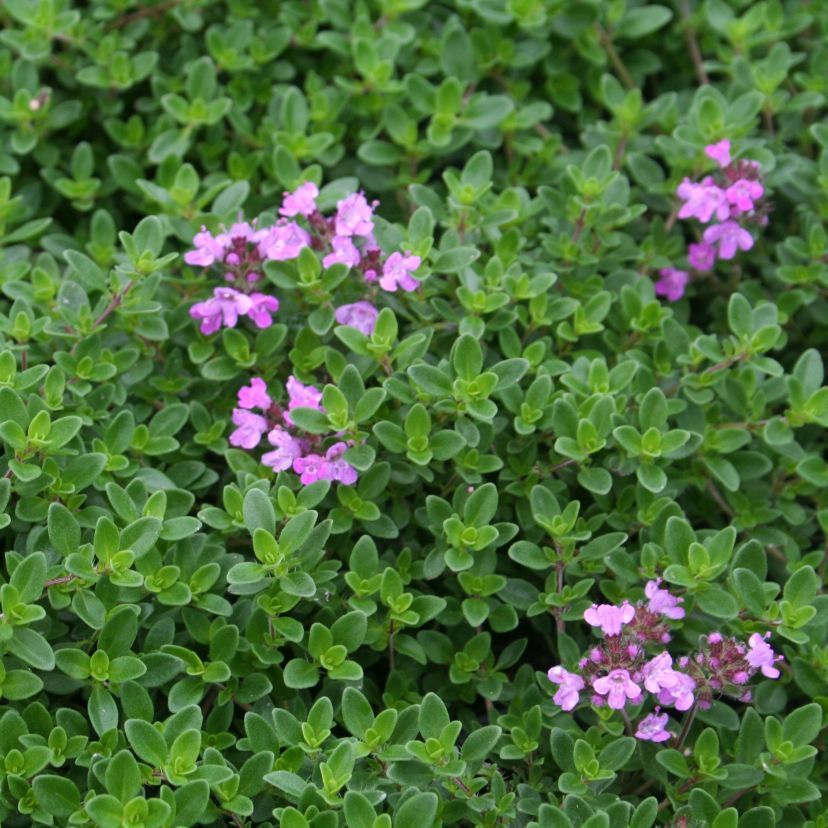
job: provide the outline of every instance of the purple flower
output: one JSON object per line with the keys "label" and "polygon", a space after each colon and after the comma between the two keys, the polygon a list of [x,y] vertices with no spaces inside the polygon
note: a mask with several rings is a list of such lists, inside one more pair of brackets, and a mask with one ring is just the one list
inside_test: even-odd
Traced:
{"label": "purple flower", "polygon": [[213,297],[203,302],[197,303],[190,308],[189,313],[191,317],[201,320],[200,329],[202,333],[208,335],[214,333],[223,325],[227,327],[235,327],[239,317],[248,313],[252,305],[249,297],[231,288],[222,287],[214,289]]}
{"label": "purple flower", "polygon": [[353,193],[338,202],[335,220],[335,232],[337,236],[368,236],[372,233],[374,225],[373,220],[373,206],[369,204],[362,193]]}
{"label": "purple flower", "polygon": [[584,620],[592,626],[601,628],[606,636],[620,635],[622,625],[626,624],[633,620],[635,613],[635,608],[625,600],[620,607],[607,604],[598,605],[594,604],[584,612]]}
{"label": "purple flower", "polygon": [[723,223],[710,226],[705,231],[703,236],[704,242],[712,245],[718,242],[718,255],[721,259],[728,260],[734,258],[738,249],[745,251],[752,249],[754,241],[750,233],[736,222],[731,220]]}
{"label": "purple flower", "polygon": [[[323,410],[321,403],[323,393],[311,385],[305,386],[292,375],[287,380],[286,387],[289,397],[288,410],[300,407],[308,407],[317,410]],[[284,419],[290,425],[294,424],[288,412],[284,412]]]}
{"label": "purple flower", "polygon": [[724,139],[716,143],[705,146],[705,152],[710,158],[718,163],[721,168],[728,167],[731,162],[730,149],[731,147],[729,139]]}
{"label": "purple flower", "polygon": [[367,336],[372,335],[379,312],[369,301],[360,301],[355,303],[341,306],[335,310],[335,318],[338,324],[355,328]]}
{"label": "purple flower", "polygon": [[310,235],[295,222],[283,222],[272,226],[260,243],[262,254],[265,258],[278,261],[296,259],[302,249],[310,244]]}
{"label": "purple flower", "polygon": [[553,666],[547,673],[548,679],[559,687],[552,700],[565,711],[571,711],[579,702],[579,691],[584,689],[585,683],[582,677],[566,670],[561,666]]}
{"label": "purple flower", "polygon": [[681,684],[680,674],[672,669],[672,658],[668,652],[662,652],[643,665],[641,672],[641,676],[645,689],[652,693],[657,694],[663,689],[678,688]]}
{"label": "purple flower", "polygon": [[358,480],[358,474],[355,468],[340,456],[350,447],[346,442],[337,442],[326,451],[325,459],[328,467],[326,471],[329,476],[325,478],[336,481],[345,485],[352,485]]}
{"label": "purple flower", "polygon": [[655,282],[654,287],[656,295],[665,297],[672,302],[680,300],[684,294],[686,286],[689,280],[689,274],[685,271],[672,268],[664,268],[659,271],[660,278]]}
{"label": "purple flower", "polygon": [[715,263],[716,259],[716,251],[714,247],[703,242],[701,243],[691,243],[688,247],[688,258],[691,266],[698,271],[709,271]]}
{"label": "purple flower", "polygon": [[225,253],[225,244],[226,236],[214,237],[203,225],[201,231],[194,236],[193,243],[196,249],[185,253],[184,260],[187,264],[195,266],[208,267],[218,260],[222,260]]}
{"label": "purple flower", "polygon": [[783,660],[783,656],[776,654],[766,640],[771,635],[767,632],[764,637],[757,633],[753,633],[748,641],[749,649],[745,656],[746,660],[754,670],[761,670],[761,673],[768,678],[778,678],[781,672],[774,666],[775,662]]}
{"label": "purple flower", "polygon": [[660,588],[662,578],[658,578],[654,580],[648,581],[645,587],[645,594],[648,599],[647,607],[651,612],[661,614],[671,619],[676,620],[683,618],[685,615],[685,610],[678,605],[683,603],[683,598],[675,596],[667,590]]}
{"label": "purple flower", "polygon": [[258,328],[263,329],[270,327],[273,323],[272,314],[278,310],[279,306],[278,300],[274,297],[260,293],[254,293],[250,295],[251,308],[246,313]]}
{"label": "purple flower", "polygon": [[266,410],[272,405],[272,401],[267,392],[267,386],[263,379],[255,377],[251,379],[250,385],[241,387],[238,392],[238,405],[243,409],[249,409],[258,408]]}
{"label": "purple flower", "polygon": [[383,264],[382,275],[379,281],[382,288],[390,292],[395,292],[399,288],[408,292],[416,290],[420,283],[410,275],[422,264],[419,256],[407,254],[403,256],[400,252],[393,252]]}
{"label": "purple flower", "polygon": [[309,407],[318,410],[322,410],[321,402],[322,398],[322,392],[312,385],[304,385],[291,375],[287,380],[286,387],[289,397],[289,408],[304,407]]}
{"label": "purple flower", "polygon": [[342,263],[350,267],[356,267],[361,261],[361,254],[349,236],[337,235],[331,239],[332,251],[323,258],[323,266],[326,268],[338,263]]}
{"label": "purple flower", "polygon": [[292,436],[282,428],[277,426],[269,432],[267,439],[270,444],[274,446],[275,450],[265,453],[262,457],[262,463],[270,467],[275,471],[283,471],[291,468],[295,461],[302,456],[304,448],[303,441]]}
{"label": "purple flower", "polygon": [[709,222],[714,215],[720,221],[726,220],[730,214],[730,207],[725,192],[709,176],[700,183],[693,182],[686,178],[679,185],[677,189],[677,196],[685,202],[677,216],[682,219],[696,217],[703,223]]}
{"label": "purple flower", "polygon": [[663,704],[672,705],[679,711],[686,711],[693,705],[694,697],[692,692],[696,686],[695,680],[690,676],[676,671],[672,671],[676,681],[671,687],[663,686],[658,695],[658,701]]}
{"label": "purple flower", "polygon": [[764,189],[762,184],[758,181],[747,179],[739,179],[726,189],[726,196],[729,203],[735,206],[740,213],[750,212],[754,207],[754,202],[758,201],[764,194]]}
{"label": "purple flower", "polygon": [[228,439],[231,445],[247,449],[253,449],[259,444],[262,434],[268,430],[268,423],[264,417],[247,410],[237,408],[233,410],[232,421],[238,428],[233,431]]}
{"label": "purple flower", "polygon": [[318,187],[312,182],[306,182],[301,185],[292,193],[286,193],[281,207],[279,211],[280,215],[288,217],[293,217],[297,215],[308,216],[312,215],[317,210],[316,199],[319,194]]}
{"label": "purple flower", "polygon": [[632,680],[628,671],[620,668],[609,671],[607,676],[595,679],[592,684],[593,688],[598,695],[607,697],[608,706],[613,709],[620,710],[626,705],[627,700],[638,700],[642,694],[640,687]]}
{"label": "purple flower", "polygon": [[642,719],[638,724],[635,736],[640,740],[656,742],[662,742],[671,738],[671,734],[666,728],[669,718],[668,714],[659,714],[660,708],[656,707],[654,711]]}
{"label": "purple flower", "polygon": [[327,461],[321,456],[317,454],[308,454],[303,457],[296,458],[293,462],[293,471],[300,475],[300,482],[304,485],[308,485],[319,480],[327,480],[331,479]]}

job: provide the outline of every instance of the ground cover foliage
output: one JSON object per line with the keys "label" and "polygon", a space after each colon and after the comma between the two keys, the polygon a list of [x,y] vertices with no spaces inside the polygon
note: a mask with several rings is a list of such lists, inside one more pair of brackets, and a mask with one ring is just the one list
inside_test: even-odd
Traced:
{"label": "ground cover foliage", "polygon": [[828,338],[828,130],[825,126],[828,6],[804,2],[535,0],[293,0],[5,0],[0,7],[0,516],[4,553],[0,592],[0,821],[5,826],[252,826],[388,828],[459,825],[588,828],[826,826],[824,740],[828,654],[825,594],[828,393],[822,358]]}

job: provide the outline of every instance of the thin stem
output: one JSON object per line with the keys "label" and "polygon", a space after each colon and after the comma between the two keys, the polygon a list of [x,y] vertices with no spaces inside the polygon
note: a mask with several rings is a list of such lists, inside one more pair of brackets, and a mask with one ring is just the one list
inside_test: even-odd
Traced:
{"label": "thin stem", "polygon": [[730,518],[734,518],[734,511],[726,501],[713,482],[712,479],[707,479],[707,490],[712,497],[723,512]]}
{"label": "thin stem", "polygon": [[598,24],[598,32],[600,41],[608,57],[620,79],[628,89],[635,89],[636,85],[634,81],[614,46],[611,35]]}
{"label": "thin stem", "polygon": [[629,736],[634,738],[634,731],[632,723],[628,713],[623,707],[620,712],[625,723],[625,728],[628,735]]}
{"label": "thin stem", "polygon": [[391,621],[389,629],[388,652],[389,672],[393,672],[395,669],[395,648],[394,644],[395,630],[393,621]]}
{"label": "thin stem", "polygon": [[698,705],[694,704],[690,710],[685,720],[680,733],[678,737],[675,749],[681,751],[688,736],[698,710]]}
{"label": "thin stem", "polygon": [[698,42],[695,28],[691,22],[691,17],[688,0],[679,0],[679,9],[682,20],[684,24],[684,31],[690,56],[699,85],[705,85],[709,84],[709,79],[704,68],[702,56]]}
{"label": "thin stem", "polygon": [[166,1],[156,5],[145,6],[132,13],[123,16],[113,21],[107,26],[106,31],[110,31],[124,27],[135,21],[148,17],[152,17],[162,15],[179,4],[182,0],[164,0]]}
{"label": "thin stem", "polygon": [[[564,574],[564,564],[560,560],[556,565],[556,591],[559,596],[563,590]],[[555,613],[556,631],[559,636],[565,633],[565,622],[563,618],[563,607],[557,607]]]}
{"label": "thin stem", "polygon": [[[122,289],[115,293],[106,307],[102,312],[95,320],[92,327],[93,332],[121,305],[128,292],[133,287],[134,282],[130,280],[126,283]],[[70,351],[70,355],[74,356],[80,344],[78,340]]]}

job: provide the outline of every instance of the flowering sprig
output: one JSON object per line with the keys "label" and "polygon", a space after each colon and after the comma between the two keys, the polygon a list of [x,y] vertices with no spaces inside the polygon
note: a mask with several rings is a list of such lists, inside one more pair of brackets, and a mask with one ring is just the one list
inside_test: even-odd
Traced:
{"label": "flowering sprig", "polygon": [[249,386],[240,388],[237,395],[238,406],[233,410],[232,420],[236,428],[229,436],[230,445],[248,450],[257,448],[265,435],[268,443],[274,448],[261,456],[261,462],[277,472],[291,470],[298,474],[303,486],[321,480],[334,481],[351,486],[358,480],[358,472],[342,456],[351,444],[339,440],[323,451],[321,437],[317,435],[300,433],[290,415],[291,410],[300,407],[323,411],[322,394],[315,386],[303,384],[291,375],[287,381],[288,404],[286,409],[274,402],[263,379],[254,376]]}
{"label": "flowering sprig", "polygon": [[626,711],[626,707],[642,705],[650,693],[656,704],[652,711],[640,720],[635,734],[638,739],[660,742],[670,738],[668,713],[661,713],[662,707],[672,707],[679,711],[688,711],[695,705],[703,709],[709,708],[715,696],[727,695],[743,702],[750,701],[751,693],[745,686],[758,671],[770,679],[780,676],[775,664],[782,659],[767,642],[768,635],[752,634],[747,644],[714,632],[702,639],[698,653],[675,660],[665,649],[651,656],[647,651],[648,645],[664,645],[672,639],[667,621],[684,618],[683,599],[662,588],[660,579],[648,581],[645,588],[646,601],[633,604],[625,601],[619,606],[609,604],[593,605],[584,612],[584,620],[604,633],[602,643],[594,647],[578,662],[578,672],[572,672],[559,665],[552,667],[546,675],[557,688],[552,700],[564,711],[571,711],[580,703],[582,691],[591,690],[591,703],[597,707],[607,706],[613,710]]}
{"label": "flowering sprig", "polygon": [[[711,271],[717,259],[732,260],[739,251],[748,251],[754,246],[754,239],[748,227],[752,225],[764,226],[767,222],[767,205],[764,200],[765,188],[761,180],[761,170],[757,163],[749,160],[733,161],[731,157],[731,145],[728,139],[704,147],[706,155],[718,165],[718,170],[696,182],[686,178],[677,186],[676,194],[683,203],[677,213],[679,219],[694,218],[706,225],[701,241],[688,245],[688,260],[692,268],[699,272]],[[686,271],[670,267],[659,270],[659,278],[655,283],[655,293],[671,301],[677,301],[683,296],[691,275]]]}
{"label": "flowering sprig", "polygon": [[[185,254],[184,261],[192,266],[221,269],[229,286],[215,287],[212,298],[191,306],[190,315],[199,320],[201,333],[208,335],[216,332],[222,327],[235,327],[241,317],[248,317],[259,328],[266,328],[273,324],[273,315],[279,308],[279,299],[254,290],[254,286],[262,277],[263,265],[268,261],[296,260],[306,247],[323,255],[322,264],[327,268],[339,263],[360,271],[366,284],[377,283],[383,291],[416,291],[420,283],[413,275],[422,263],[419,256],[396,251],[385,257],[374,239],[374,212],[379,202],[369,203],[362,193],[353,193],[338,201],[335,214],[325,217],[317,206],[318,188],[313,182],[305,182],[292,192],[285,193],[276,224],[261,229],[255,220],[251,223],[240,221],[214,235],[204,227],[193,237],[194,249]],[[369,301],[363,300],[336,308],[336,322],[354,327],[368,336],[372,332],[378,311]]]}

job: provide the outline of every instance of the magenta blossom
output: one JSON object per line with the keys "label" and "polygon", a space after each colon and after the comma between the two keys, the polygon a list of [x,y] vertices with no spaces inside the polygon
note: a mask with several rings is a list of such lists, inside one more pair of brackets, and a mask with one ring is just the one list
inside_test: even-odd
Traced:
{"label": "magenta blossom", "polygon": [[600,696],[606,696],[608,705],[612,709],[619,710],[625,707],[627,700],[638,700],[642,694],[641,689],[631,678],[627,669],[613,669],[605,676],[593,680],[593,690]]}
{"label": "magenta blossom", "polygon": [[322,399],[322,392],[311,385],[305,386],[292,375],[287,379],[286,388],[289,396],[288,409],[284,414],[284,420],[290,425],[294,425],[288,410],[300,407],[306,407],[321,411],[323,410],[321,403]]}
{"label": "magenta blossom", "polygon": [[758,201],[764,194],[764,187],[760,182],[748,179],[739,179],[726,189],[726,195],[728,202],[736,208],[741,213],[746,213],[754,210],[754,202]]}
{"label": "magenta blossom", "polygon": [[332,251],[323,258],[323,266],[326,268],[338,263],[344,264],[350,267],[355,267],[361,262],[361,254],[349,236],[344,236],[336,235],[331,239]]}
{"label": "magenta blossom", "polygon": [[729,166],[731,162],[731,157],[730,153],[731,147],[729,139],[723,139],[717,143],[708,145],[705,148],[706,155],[718,163],[721,168],[725,168]]}
{"label": "magenta blossom", "polygon": [[330,471],[326,459],[320,455],[311,453],[301,457],[297,457],[293,462],[293,471],[300,475],[300,482],[304,485],[308,485],[319,480],[330,480]]}
{"label": "magenta blossom", "polygon": [[300,215],[307,217],[317,211],[316,200],[319,194],[319,188],[312,182],[305,182],[298,187],[293,193],[285,193],[283,203],[279,211],[280,215],[287,217],[293,217]]}
{"label": "magenta blossom", "polygon": [[342,458],[342,454],[350,447],[346,442],[338,442],[329,448],[326,453],[325,458],[327,465],[326,472],[328,476],[325,478],[339,482],[345,485],[352,485],[358,480],[358,474],[355,468]]}
{"label": "magenta blossom", "polygon": [[684,609],[679,606],[685,599],[675,596],[667,590],[660,588],[661,578],[648,581],[645,587],[645,594],[648,599],[648,609],[652,612],[663,615],[670,619],[677,620],[682,618],[686,615]]}
{"label": "magenta blossom", "polygon": [[665,297],[672,302],[678,301],[683,297],[686,286],[689,280],[689,274],[685,271],[672,268],[664,268],[659,271],[660,278],[655,282],[654,287],[656,295]]}
{"label": "magenta blossom", "polygon": [[247,314],[258,328],[263,329],[270,327],[273,323],[272,314],[278,310],[279,306],[278,300],[274,297],[260,293],[254,293],[250,295],[251,306]]}
{"label": "magenta blossom", "polygon": [[646,690],[656,695],[665,689],[680,688],[684,686],[682,675],[672,668],[672,658],[668,652],[662,652],[641,667],[641,679]]}
{"label": "magenta blossom", "polygon": [[204,267],[208,267],[218,260],[222,260],[225,253],[225,246],[226,236],[214,237],[203,225],[201,231],[194,236],[193,243],[196,249],[185,254],[184,261],[190,265]]}
{"label": "magenta blossom", "polygon": [[766,678],[779,678],[780,672],[774,665],[778,661],[783,660],[783,656],[776,654],[766,640],[771,635],[767,632],[764,637],[757,633],[753,633],[748,640],[749,649],[745,656],[748,663],[753,669],[760,670]]}
{"label": "magenta blossom", "polygon": [[661,742],[668,740],[672,736],[666,727],[670,718],[666,713],[659,714],[660,708],[656,707],[654,711],[645,717],[638,723],[637,730],[635,734],[636,738],[646,741]]}
{"label": "magenta blossom", "polygon": [[730,220],[723,223],[710,226],[704,232],[704,242],[711,245],[718,243],[718,256],[725,261],[734,258],[738,249],[745,251],[749,250],[753,247],[754,241],[750,233],[735,221]]}
{"label": "magenta blossom", "polygon": [[370,336],[373,332],[379,312],[369,301],[360,301],[355,303],[341,306],[335,310],[335,320],[341,325],[355,328],[367,336]]}
{"label": "magenta blossom", "polygon": [[286,387],[289,397],[289,408],[306,407],[322,410],[321,402],[322,398],[322,392],[312,385],[304,385],[291,375],[287,380]]}
{"label": "magenta blossom", "polygon": [[674,706],[678,711],[686,711],[693,705],[694,699],[693,691],[696,687],[696,681],[690,676],[674,670],[674,675],[676,679],[675,683],[670,686],[663,686],[658,695],[658,699],[660,703]]}
{"label": "magenta blossom", "polygon": [[262,463],[270,467],[275,471],[283,471],[291,468],[295,460],[302,456],[304,447],[303,441],[292,436],[282,428],[277,426],[268,433],[268,442],[275,447],[275,450],[265,453],[262,457]]}
{"label": "magenta blossom", "polygon": [[372,232],[374,227],[373,218],[373,205],[369,204],[362,193],[353,193],[338,202],[335,220],[335,232],[337,236],[369,236]]}
{"label": "magenta blossom", "polygon": [[399,288],[408,292],[416,290],[420,284],[411,274],[422,264],[419,256],[408,254],[404,256],[398,252],[393,252],[383,264],[382,275],[379,281],[381,287],[390,292],[395,292]]}
{"label": "magenta blossom", "polygon": [[688,258],[691,266],[695,269],[702,272],[711,270],[716,260],[716,251],[714,247],[703,243],[691,243],[688,247]]}
{"label": "magenta blossom", "polygon": [[552,700],[565,711],[570,711],[578,704],[580,691],[584,689],[585,683],[582,677],[574,673],[569,672],[561,666],[553,666],[547,673],[548,679],[559,686]]}
{"label": "magenta blossom", "polygon": [[715,216],[720,221],[726,220],[730,215],[730,207],[725,192],[708,176],[700,183],[693,182],[686,178],[680,183],[677,189],[677,195],[685,203],[679,211],[678,215],[680,219],[695,217],[703,223],[707,223]]}
{"label": "magenta blossom", "polygon": [[248,410],[237,408],[233,410],[232,421],[238,427],[230,434],[229,441],[231,445],[249,450],[255,448],[259,443],[263,434],[268,430],[268,424],[265,418]]}
{"label": "magenta blossom", "polygon": [[310,235],[295,222],[280,222],[268,230],[260,245],[266,258],[277,261],[297,259],[302,249],[310,245]]}
{"label": "magenta blossom", "polygon": [[600,627],[605,635],[610,636],[620,635],[622,625],[626,624],[633,620],[635,613],[634,607],[626,601],[619,607],[607,604],[593,605],[584,612],[584,618],[591,626]]}
{"label": "magenta blossom", "polygon": [[260,408],[266,410],[272,405],[272,401],[267,392],[267,386],[263,379],[255,377],[251,379],[250,385],[241,387],[238,392],[238,404],[241,408],[246,409]]}
{"label": "magenta blossom", "polygon": [[191,317],[201,320],[200,331],[206,335],[214,333],[223,325],[227,327],[235,327],[239,317],[247,314],[253,305],[249,297],[232,288],[220,287],[214,289],[213,297],[203,302],[194,304],[189,311]]}

